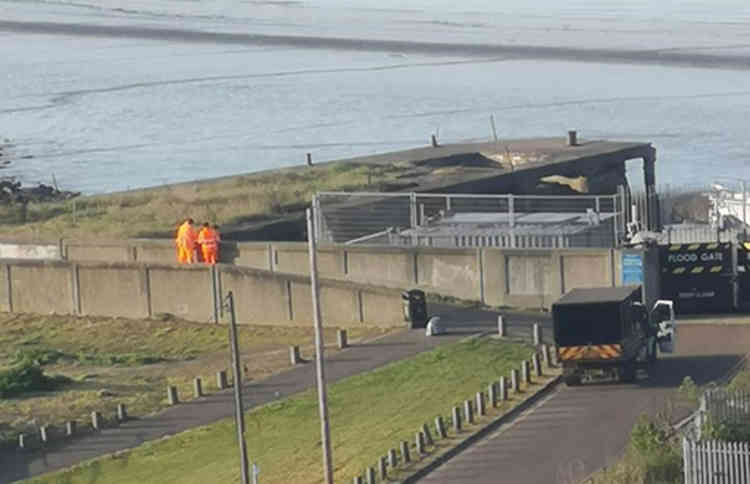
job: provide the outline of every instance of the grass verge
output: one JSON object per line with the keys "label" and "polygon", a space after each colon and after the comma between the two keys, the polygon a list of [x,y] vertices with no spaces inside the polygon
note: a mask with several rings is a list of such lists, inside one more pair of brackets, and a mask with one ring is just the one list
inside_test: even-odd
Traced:
{"label": "grass verge", "polygon": [[313,167],[295,167],[254,174],[243,175],[216,180],[190,183],[106,195],[83,197],[59,203],[33,203],[24,210],[21,205],[0,206],[0,235],[32,239],[69,238],[92,239],[113,239],[145,237],[172,238],[175,226],[185,217],[190,216],[197,220],[229,225],[237,223],[259,221],[299,211],[308,204],[314,192],[328,190],[355,190],[366,188],[375,191],[394,190],[406,184],[397,177],[409,167],[401,163],[374,166],[351,163],[334,163]]}
{"label": "grass verge", "polygon": [[[415,432],[423,423],[432,422],[436,415],[446,415],[451,407],[458,405],[530,357],[533,350],[528,346],[484,338],[449,345],[331,385],[329,389],[329,403],[336,482],[348,482],[402,440],[413,441]],[[29,480],[34,483],[104,483],[149,482],[170,483],[239,482],[234,428],[231,419],[186,432],[169,439],[146,444],[136,449],[85,463],[71,469]],[[309,391],[247,413],[247,440],[249,456],[261,469],[260,479],[264,484],[293,482],[308,483],[322,482],[319,426],[316,393]]]}
{"label": "grass verge", "polygon": [[[183,399],[190,398],[192,378],[202,376],[206,392],[215,390],[215,372],[229,367],[227,327],[223,325],[197,324],[179,320],[134,320],[118,318],[0,314],[0,375],[17,369],[26,363],[47,374],[54,375],[53,380],[39,379],[37,373],[20,376],[32,377],[34,385],[24,385],[21,392],[13,391],[13,398],[0,398],[0,440],[14,439],[17,432],[35,432],[39,425],[59,425],[70,419],[84,420],[93,409],[107,415],[113,415],[118,403],[125,403],[133,416],[149,414],[166,406],[165,386],[176,385]],[[265,326],[239,326],[239,339],[245,378],[260,379],[289,367],[288,345],[300,345],[304,354],[312,354],[313,328]],[[386,331],[376,328],[348,329],[351,341],[382,335]],[[324,336],[325,343],[332,351],[336,342],[336,328],[325,328]],[[43,385],[51,381],[65,385]]]}

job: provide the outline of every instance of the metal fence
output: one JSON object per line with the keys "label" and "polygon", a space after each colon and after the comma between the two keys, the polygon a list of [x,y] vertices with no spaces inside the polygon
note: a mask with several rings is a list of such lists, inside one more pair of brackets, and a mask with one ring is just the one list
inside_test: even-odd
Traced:
{"label": "metal fence", "polygon": [[[324,192],[316,195],[314,205],[318,229],[315,235],[320,243],[403,245],[422,245],[440,247],[469,247],[486,246],[509,247],[610,247],[617,244],[624,233],[623,199],[618,195],[598,196],[551,196],[399,193],[368,193]],[[458,224],[451,231],[425,230],[447,217],[460,218],[460,214],[471,214],[473,223]],[[593,219],[592,229],[584,231],[567,230],[564,220],[576,217]]]}
{"label": "metal fence", "polygon": [[683,437],[683,455],[685,484],[745,484],[750,482],[750,444],[733,442],[711,441],[696,442]]}
{"label": "metal fence", "polygon": [[701,411],[709,418],[716,422],[731,424],[739,422],[750,422],[750,393],[742,391],[731,391],[724,389],[714,389],[705,392],[701,400]]}

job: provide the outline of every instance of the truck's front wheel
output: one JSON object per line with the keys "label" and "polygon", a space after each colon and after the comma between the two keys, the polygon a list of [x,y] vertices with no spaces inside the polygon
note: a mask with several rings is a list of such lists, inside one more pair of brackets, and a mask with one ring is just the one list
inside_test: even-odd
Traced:
{"label": "truck's front wheel", "polygon": [[635,364],[631,363],[627,363],[619,368],[620,374],[620,378],[622,382],[627,383],[633,383],[636,379],[636,369]]}

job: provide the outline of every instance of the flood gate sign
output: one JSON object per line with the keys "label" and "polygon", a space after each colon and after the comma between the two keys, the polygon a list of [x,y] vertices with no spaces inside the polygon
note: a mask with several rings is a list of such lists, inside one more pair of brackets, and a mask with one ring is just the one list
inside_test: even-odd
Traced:
{"label": "flood gate sign", "polygon": [[643,266],[642,255],[639,253],[622,253],[622,281],[623,285],[637,285],[643,283]]}

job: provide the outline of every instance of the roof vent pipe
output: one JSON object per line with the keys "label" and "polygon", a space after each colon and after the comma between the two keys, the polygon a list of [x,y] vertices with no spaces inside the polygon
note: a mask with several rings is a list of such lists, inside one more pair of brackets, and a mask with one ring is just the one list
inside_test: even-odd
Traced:
{"label": "roof vent pipe", "polygon": [[568,131],[568,146],[576,146],[578,145],[577,138],[577,131],[575,130],[572,130]]}

